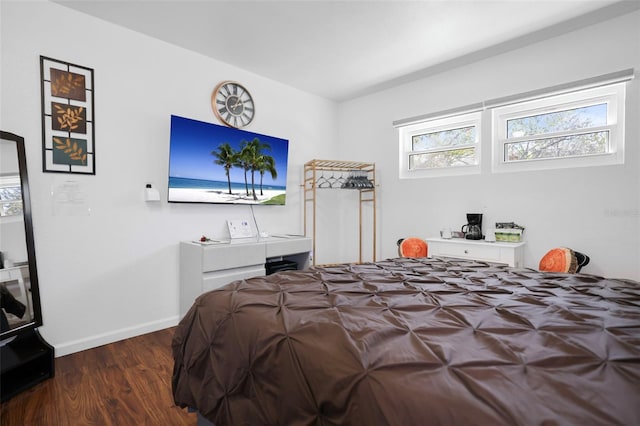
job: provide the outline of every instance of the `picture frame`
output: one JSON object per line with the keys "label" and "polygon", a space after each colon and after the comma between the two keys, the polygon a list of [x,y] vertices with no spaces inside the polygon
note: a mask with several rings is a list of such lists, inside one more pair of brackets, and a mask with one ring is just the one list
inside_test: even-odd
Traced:
{"label": "picture frame", "polygon": [[94,105],[94,71],[90,68],[40,55],[42,131],[43,172],[84,174],[95,175],[95,128]]}

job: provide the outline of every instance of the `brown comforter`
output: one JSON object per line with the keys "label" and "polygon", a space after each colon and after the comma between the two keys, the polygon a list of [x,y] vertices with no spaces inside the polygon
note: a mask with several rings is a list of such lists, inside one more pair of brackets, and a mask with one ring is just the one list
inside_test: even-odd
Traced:
{"label": "brown comforter", "polygon": [[176,405],[192,407],[218,426],[231,425],[557,425],[640,425],[640,283],[630,281],[611,280],[589,275],[544,273],[477,262],[404,258],[363,265],[344,265],[289,272],[239,281],[200,296],[177,328],[173,343],[175,363],[172,386]]}

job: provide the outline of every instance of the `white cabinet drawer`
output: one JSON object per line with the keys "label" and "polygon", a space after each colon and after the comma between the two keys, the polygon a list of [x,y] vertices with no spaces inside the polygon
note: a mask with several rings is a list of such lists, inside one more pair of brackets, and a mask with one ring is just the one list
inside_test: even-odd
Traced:
{"label": "white cabinet drawer", "polygon": [[266,257],[269,258],[299,253],[310,252],[312,249],[312,238],[297,238],[293,239],[279,238],[269,239],[269,242],[266,246]]}
{"label": "white cabinet drawer", "polygon": [[465,258],[483,260],[499,262],[501,258],[500,248],[493,246],[494,247],[475,245],[441,244],[434,248],[435,250],[431,251],[434,256],[436,251],[437,255],[444,256]]}
{"label": "white cabinet drawer", "polygon": [[234,281],[257,276],[265,276],[265,269],[263,265],[251,267],[239,268],[231,270],[210,272],[203,274],[202,292],[205,292],[219,288]]}
{"label": "white cabinet drawer", "polygon": [[471,240],[457,239],[428,238],[426,241],[428,245],[428,252],[429,256],[437,256],[468,259],[506,264],[517,267],[522,267],[523,261],[523,252],[524,242],[514,243],[488,242]]}
{"label": "white cabinet drawer", "polygon": [[207,247],[202,250],[202,272],[222,270],[253,265],[265,264],[265,245],[262,243],[251,244],[247,243],[244,244],[225,244]]}

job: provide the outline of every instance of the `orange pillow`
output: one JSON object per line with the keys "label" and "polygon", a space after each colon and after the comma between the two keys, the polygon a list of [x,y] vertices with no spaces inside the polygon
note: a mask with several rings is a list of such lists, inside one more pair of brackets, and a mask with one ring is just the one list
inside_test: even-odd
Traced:
{"label": "orange pillow", "polygon": [[414,258],[427,257],[428,253],[428,248],[427,244],[424,240],[414,237],[409,238],[398,241],[399,251],[400,256],[403,257]]}
{"label": "orange pillow", "polygon": [[552,249],[544,255],[539,264],[539,270],[553,272],[575,273],[578,269],[578,261],[574,251],[568,248],[561,247],[563,248],[556,248]]}

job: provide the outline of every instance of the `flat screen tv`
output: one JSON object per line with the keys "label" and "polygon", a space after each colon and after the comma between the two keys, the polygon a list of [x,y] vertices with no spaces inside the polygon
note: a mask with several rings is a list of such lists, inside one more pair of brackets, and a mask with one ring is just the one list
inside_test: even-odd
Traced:
{"label": "flat screen tv", "polygon": [[288,140],[172,115],[171,120],[169,166],[168,201],[179,203],[266,204],[285,205],[288,155]]}

